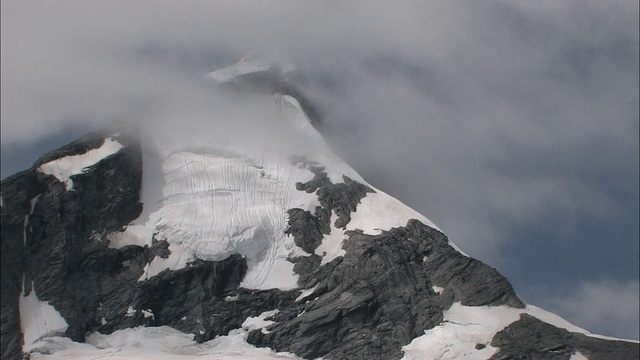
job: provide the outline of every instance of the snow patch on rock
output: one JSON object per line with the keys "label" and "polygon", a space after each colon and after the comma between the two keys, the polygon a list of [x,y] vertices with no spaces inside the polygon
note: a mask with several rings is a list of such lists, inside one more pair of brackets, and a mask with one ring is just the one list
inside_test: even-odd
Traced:
{"label": "snow patch on rock", "polygon": [[37,170],[43,173],[55,176],[60,181],[64,183],[68,191],[73,189],[73,182],[70,177],[74,175],[82,174],[86,168],[96,164],[103,159],[120,151],[124,146],[111,138],[106,138],[102,146],[96,149],[92,149],[83,154],[67,156],[48,162],[40,166]]}
{"label": "snow patch on rock", "polygon": [[569,360],[589,360],[588,358],[579,352],[574,352],[576,353],[572,354]]}
{"label": "snow patch on rock", "polygon": [[241,325],[242,329],[249,332],[250,331],[258,329],[262,329],[261,331],[266,334],[270,332],[264,328],[276,323],[273,321],[264,319],[271,317],[275,315],[280,311],[276,310],[271,310],[273,311],[262,312],[259,316],[255,317],[250,317],[245,320]]}
{"label": "snow patch on rock", "polygon": [[302,300],[312,294],[317,289],[318,285],[317,285],[312,288],[303,290],[299,296],[297,297],[295,301],[298,302]]}
{"label": "snow patch on rock", "polygon": [[42,337],[47,335],[51,335],[58,332],[63,334],[69,325],[53,306],[51,306],[48,302],[39,300],[32,282],[30,294],[25,297],[24,288],[21,294],[19,303],[21,328],[24,336],[24,351],[28,351],[34,347],[34,343]]}
{"label": "snow patch on rock", "polygon": [[329,235],[324,235],[322,242],[314,252],[322,257],[321,265],[328,263],[338,257],[346,255],[346,251],[342,249],[342,244],[346,238],[346,236],[343,229],[336,228],[334,224],[338,217],[334,211],[332,211],[330,222],[331,232]]}
{"label": "snow patch on rock", "polygon": [[[479,307],[468,307],[455,302],[444,314],[444,319],[442,324],[430,330],[426,330],[424,335],[414,339],[411,343],[402,348],[405,353],[404,360],[422,359],[457,359],[461,358],[470,359],[487,359],[493,355],[497,349],[490,346],[489,344],[496,333],[512,323],[518,320],[522,310],[505,306],[491,307],[487,306]],[[477,344],[483,344],[483,349],[476,349]]]}

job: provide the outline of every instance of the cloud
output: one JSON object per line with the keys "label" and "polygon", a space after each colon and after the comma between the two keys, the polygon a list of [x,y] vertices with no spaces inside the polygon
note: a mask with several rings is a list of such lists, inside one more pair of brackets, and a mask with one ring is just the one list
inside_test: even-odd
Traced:
{"label": "cloud", "polygon": [[593,333],[604,334],[629,339],[639,340],[640,310],[639,295],[640,289],[638,281],[619,282],[612,280],[595,282],[587,282],[570,292],[563,294],[550,294],[548,289],[534,296],[540,300],[539,305],[562,316],[576,325],[588,329]]}
{"label": "cloud", "polygon": [[232,110],[224,101],[208,100],[200,76],[239,55],[253,52],[291,57],[309,75],[310,95],[325,114],[324,130],[338,152],[371,182],[429,216],[468,253],[494,263],[500,262],[500,248],[517,225],[538,222],[549,216],[561,217],[569,224],[587,216],[607,217],[619,210],[619,199],[633,196],[638,181],[633,171],[638,161],[638,6],[636,1],[616,1],[603,6],[601,1],[484,2],[408,1],[372,5],[367,1],[165,1],[114,1],[97,3],[7,0],[2,2],[2,144],[29,142],[72,126],[101,126],[110,121],[127,119],[181,122],[202,118]]}

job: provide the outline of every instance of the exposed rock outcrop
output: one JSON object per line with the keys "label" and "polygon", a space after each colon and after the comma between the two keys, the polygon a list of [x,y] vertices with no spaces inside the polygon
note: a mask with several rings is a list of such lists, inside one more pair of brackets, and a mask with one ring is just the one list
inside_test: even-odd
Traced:
{"label": "exposed rock outcrop", "polygon": [[137,138],[129,135],[112,135],[125,147],[118,152],[83,170],[83,174],[71,175],[75,187],[69,191],[60,179],[37,170],[45,163],[65,157],[83,154],[102,145],[105,141],[105,133],[92,133],[39,159],[31,169],[11,176],[2,182],[2,344],[3,358],[15,358],[17,346],[22,344],[19,322],[19,296],[23,291],[25,296],[35,289],[39,299],[53,305],[69,324],[67,333],[73,340],[82,340],[86,331],[92,330],[96,305],[95,276],[84,276],[94,270],[104,271],[101,265],[110,263],[104,259],[92,256],[97,250],[108,248],[103,235],[120,229],[139,215],[142,208],[139,199],[141,180],[141,153]]}
{"label": "exposed rock outcrop", "polygon": [[[455,301],[469,306],[496,305],[524,306],[505,278],[488,266],[461,254],[451,247],[443,233],[412,219],[405,227],[395,228],[375,236],[353,231],[344,243],[345,255],[302,276],[300,282],[303,287],[315,289],[302,302],[279,313],[274,319],[277,323],[268,328],[269,334],[254,330],[248,340],[257,345],[268,346],[279,351],[293,352],[305,358],[323,357],[329,359],[390,359],[402,357],[401,348],[424,331],[437,325],[443,320],[443,312]],[[445,288],[439,295],[433,289],[434,285]]]}

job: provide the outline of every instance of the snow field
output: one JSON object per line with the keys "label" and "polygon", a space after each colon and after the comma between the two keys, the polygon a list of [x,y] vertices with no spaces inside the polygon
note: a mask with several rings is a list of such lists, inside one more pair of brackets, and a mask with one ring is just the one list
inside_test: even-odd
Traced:
{"label": "snow field", "polygon": [[[260,160],[250,162],[248,158],[181,152],[170,156],[162,163],[165,182],[161,201],[162,205],[150,218],[153,223],[142,225],[153,230],[146,233],[147,240],[155,233],[156,239],[169,241],[171,253],[168,259],[155,258],[141,279],[153,276],[166,268],[179,269],[196,258],[213,261],[222,260],[233,254],[243,254],[247,259],[250,269],[242,285],[252,288],[296,288],[297,280],[293,273],[293,264],[285,260],[296,250],[292,239],[284,235],[287,225],[287,210],[294,207],[314,207],[318,204],[314,195],[295,190],[295,182],[306,181],[313,175],[307,170],[291,165],[287,160],[267,157],[252,157]],[[132,237],[138,239],[143,230],[134,224]]]}
{"label": "snow field", "polygon": [[[189,359],[199,357],[222,359],[300,359],[294,355],[287,353],[277,353],[265,348],[256,348],[246,342],[248,332],[257,328],[268,334],[265,328],[274,323],[266,318],[276,314],[277,310],[262,313],[256,317],[247,318],[243,323],[241,329],[232,330],[227,336],[220,336],[210,341],[200,344],[194,343],[192,334],[186,334],[167,326],[155,327],[141,327],[117,331],[109,335],[93,333],[88,336],[85,343],[76,343],[66,338],[54,336],[47,336],[34,343],[27,349],[35,351],[31,355],[31,359],[97,359],[107,357],[117,359]],[[562,319],[541,309],[529,306],[525,309],[517,309],[504,306],[467,307],[455,302],[445,313],[443,322],[437,327],[425,331],[424,335],[415,339],[403,348],[405,360],[420,359],[486,359],[492,356],[498,349],[488,345],[496,333],[519,319],[521,312],[549,320],[552,325],[563,327],[567,326],[570,331],[580,330]],[[571,360],[582,360],[587,358],[577,352],[572,355]],[[476,349],[477,344],[485,345],[483,349]]]}
{"label": "snow field", "polygon": [[[430,330],[426,330],[424,335],[414,339],[411,343],[402,348],[405,353],[404,360],[422,359],[458,359],[463,358],[473,360],[488,359],[498,350],[490,346],[489,344],[494,335],[512,322],[517,321],[522,310],[512,308],[504,306],[498,307],[469,307],[463,306],[455,302],[444,314],[444,319],[443,323]],[[487,346],[480,350],[475,349],[476,344],[482,344]]]}
{"label": "snow field", "polygon": [[237,360],[300,359],[291,353],[277,353],[269,349],[254,347],[246,342],[247,331],[242,329],[233,330],[226,336],[221,336],[200,345],[193,340],[193,335],[183,333],[167,326],[160,327],[139,327],[131,329],[120,330],[108,335],[93,333],[86,337],[86,343],[76,343],[67,338],[59,337],[47,337],[36,343],[30,359],[53,360],[73,359],[82,360],[90,360],[107,358],[121,360],[145,360],[150,359],[183,360],[196,358],[225,360],[230,359]]}

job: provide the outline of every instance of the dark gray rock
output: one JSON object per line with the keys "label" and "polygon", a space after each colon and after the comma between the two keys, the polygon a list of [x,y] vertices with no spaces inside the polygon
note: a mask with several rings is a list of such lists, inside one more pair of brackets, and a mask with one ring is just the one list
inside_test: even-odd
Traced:
{"label": "dark gray rock", "polygon": [[196,341],[206,341],[220,335],[226,335],[230,330],[239,328],[247,317],[256,316],[268,310],[278,309],[291,305],[299,292],[286,292],[279,290],[265,290],[255,291],[239,288],[239,285],[247,270],[246,260],[237,254],[224,260],[215,262],[197,261],[187,268],[174,271],[165,271],[137,285],[136,297],[132,302],[137,310],[136,317],[142,320],[142,309],[153,314],[153,321],[144,325],[168,325],[184,332],[196,334]]}
{"label": "dark gray rock", "polygon": [[408,239],[416,240],[423,239],[427,241],[418,241],[421,245],[420,252],[423,256],[425,270],[430,274],[430,278],[434,285],[444,288],[441,296],[451,296],[452,301],[461,303],[466,306],[501,305],[506,305],[517,308],[524,308],[524,303],[518,298],[509,282],[493,268],[475,259],[462,255],[450,245],[446,236],[439,231],[423,224],[416,220],[410,220],[406,227]]}
{"label": "dark gray rock", "polygon": [[[303,256],[287,259],[294,264],[294,273],[304,277],[310,274],[319,267],[322,261],[322,258],[315,254],[310,255],[312,256]],[[301,283],[307,283],[304,279]]]}
{"label": "dark gray rock", "polygon": [[103,145],[105,133],[92,133],[39,159],[30,170],[21,172],[2,181],[2,297],[2,344],[3,358],[16,358],[23,343],[19,325],[19,297],[24,285],[25,294],[29,294],[33,285],[41,300],[47,301],[56,308],[70,325],[68,333],[73,339],[83,339],[93,297],[84,287],[90,280],[75,275],[75,271],[80,267],[84,254],[91,254],[95,249],[107,246],[99,244],[103,234],[117,230],[138,216],[141,210],[141,205],[138,200],[141,177],[141,163],[140,148],[136,144],[135,136],[118,136],[116,140],[126,146],[121,151],[104,159],[81,174],[73,176],[74,191],[67,191],[64,185],[54,177],[36,171],[41,164],[66,156],[78,155]]}
{"label": "dark gray rock", "polygon": [[586,357],[591,360],[623,359],[624,360],[636,360],[640,359],[640,344],[635,342],[608,340],[590,337],[579,333],[573,333],[572,342],[575,347]]}
{"label": "dark gray rock", "polygon": [[29,200],[37,195],[35,173],[25,171],[9,177],[2,182],[2,193],[3,205],[0,209],[1,214],[0,263],[2,267],[0,281],[1,290],[0,295],[0,359],[21,359],[22,337],[19,313],[19,297],[22,289],[24,265],[23,260],[23,239],[24,217],[30,210]]}
{"label": "dark gray rock", "polygon": [[622,341],[614,341],[588,337],[584,334],[574,333],[555,327],[527,314],[521,314],[520,320],[513,323],[495,335],[491,342],[491,346],[499,348],[499,351],[490,359],[501,360],[505,359],[550,360],[569,360],[572,354],[579,352],[591,360],[603,360],[607,359],[628,360],[638,359],[640,355],[640,348],[638,343],[634,343]]}
{"label": "dark gray rock", "polygon": [[496,334],[492,340],[490,345],[501,349],[490,359],[499,359],[568,360],[576,349],[571,343],[572,334],[566,330],[560,329],[539,320],[527,314],[521,314],[520,320],[515,322]]}
{"label": "dark gray rock", "polygon": [[297,190],[316,194],[321,205],[316,208],[314,213],[297,208],[288,210],[288,227],[284,233],[293,236],[295,244],[311,255],[307,258],[299,257],[288,260],[295,263],[294,272],[304,278],[298,283],[303,284],[312,269],[316,269],[322,259],[314,252],[322,242],[324,235],[331,235],[331,215],[334,211],[338,218],[333,225],[339,228],[343,228],[351,221],[351,213],[355,212],[360,201],[369,193],[375,192],[370,188],[353,180],[346,176],[342,176],[344,183],[332,184],[324,168],[316,162],[310,161],[304,157],[294,157],[290,159],[293,164],[303,168],[308,168],[314,175],[313,179],[305,183],[296,183]]}
{"label": "dark gray rock", "polygon": [[321,220],[316,216],[312,215],[309,211],[305,211],[301,209],[296,208],[288,210],[289,219],[288,220],[288,227],[285,233],[294,237],[294,243],[306,252],[310,254],[314,254],[315,249],[320,245],[324,236],[321,229],[326,226],[321,225]]}

